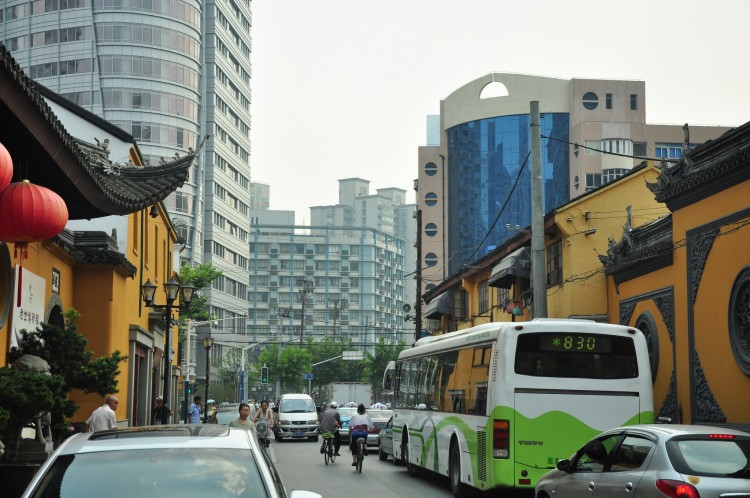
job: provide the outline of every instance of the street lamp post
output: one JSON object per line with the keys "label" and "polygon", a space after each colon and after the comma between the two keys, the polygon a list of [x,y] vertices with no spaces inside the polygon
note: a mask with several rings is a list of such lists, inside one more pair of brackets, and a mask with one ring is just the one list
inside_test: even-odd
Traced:
{"label": "street lamp post", "polygon": [[305,307],[308,293],[311,293],[314,288],[314,281],[310,279],[304,279],[300,278],[297,282],[302,302],[301,330],[300,331],[300,348],[303,346],[304,332],[305,310]]}
{"label": "street lamp post", "polygon": [[206,382],[205,389],[204,412],[204,418],[203,422],[206,423],[208,422],[208,401],[210,377],[210,349],[213,345],[214,339],[209,335],[203,339],[203,345],[206,351]]}
{"label": "street lamp post", "polygon": [[164,403],[168,406],[175,406],[171,403],[170,394],[171,360],[170,361],[171,342],[172,320],[172,308],[175,300],[180,293],[182,298],[182,303],[186,308],[189,306],[195,287],[189,284],[182,285],[172,277],[164,284],[166,299],[166,305],[158,305],[154,303],[156,287],[149,279],[141,287],[142,298],[146,306],[155,309],[164,309],[165,313],[165,336],[164,359],[164,374],[163,395]]}

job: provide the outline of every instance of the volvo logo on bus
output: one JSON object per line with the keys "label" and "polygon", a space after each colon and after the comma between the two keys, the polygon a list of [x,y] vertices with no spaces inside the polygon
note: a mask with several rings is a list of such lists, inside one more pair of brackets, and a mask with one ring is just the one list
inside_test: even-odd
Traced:
{"label": "volvo logo on bus", "polygon": [[518,441],[519,445],[530,446],[540,446],[544,444],[543,441],[522,440],[521,440]]}

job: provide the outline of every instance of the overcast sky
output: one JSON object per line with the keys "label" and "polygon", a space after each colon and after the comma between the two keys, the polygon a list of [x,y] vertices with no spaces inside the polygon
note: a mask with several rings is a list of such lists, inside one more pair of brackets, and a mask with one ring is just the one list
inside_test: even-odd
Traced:
{"label": "overcast sky", "polygon": [[649,124],[740,125],[750,120],[750,57],[747,52],[747,23],[750,18],[750,0],[514,0],[252,0],[252,180],[271,185],[271,209],[295,210],[297,223],[309,224],[309,206],[337,204],[339,179],[357,177],[371,180],[370,190],[392,186],[408,190],[407,202],[414,202],[413,181],[417,176],[417,147],[426,143],[426,115],[439,113],[439,102],[461,86],[491,72],[522,73],[549,77],[642,80],[646,82],[646,119]]}

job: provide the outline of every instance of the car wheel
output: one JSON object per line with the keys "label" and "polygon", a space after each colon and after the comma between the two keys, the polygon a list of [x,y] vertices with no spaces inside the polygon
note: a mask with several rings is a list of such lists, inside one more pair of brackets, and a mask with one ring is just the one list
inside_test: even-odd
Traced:
{"label": "car wheel", "polygon": [[379,443],[378,448],[378,454],[379,460],[384,461],[386,461],[388,457],[388,456],[383,450],[381,445]]}
{"label": "car wheel", "polygon": [[469,496],[469,488],[465,484],[461,482],[461,467],[460,452],[458,444],[455,439],[451,445],[449,464],[449,475],[451,488],[453,495],[457,498],[463,498]]}
{"label": "car wheel", "polygon": [[319,436],[316,436],[310,439],[314,442],[318,442],[319,440]]}

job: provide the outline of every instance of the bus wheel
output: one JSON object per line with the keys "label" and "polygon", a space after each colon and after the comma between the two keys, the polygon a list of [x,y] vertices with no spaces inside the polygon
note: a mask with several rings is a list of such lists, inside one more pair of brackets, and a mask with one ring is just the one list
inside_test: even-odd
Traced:
{"label": "bus wheel", "polygon": [[407,438],[404,438],[402,442],[402,456],[404,464],[406,465],[406,469],[409,476],[415,477],[419,475],[419,470],[417,466],[412,463],[410,457],[409,446]]}
{"label": "bus wheel", "polygon": [[449,464],[449,472],[450,484],[453,495],[457,498],[461,498],[469,496],[469,491],[468,486],[461,482],[461,465],[460,452],[458,443],[454,440],[451,445]]}

